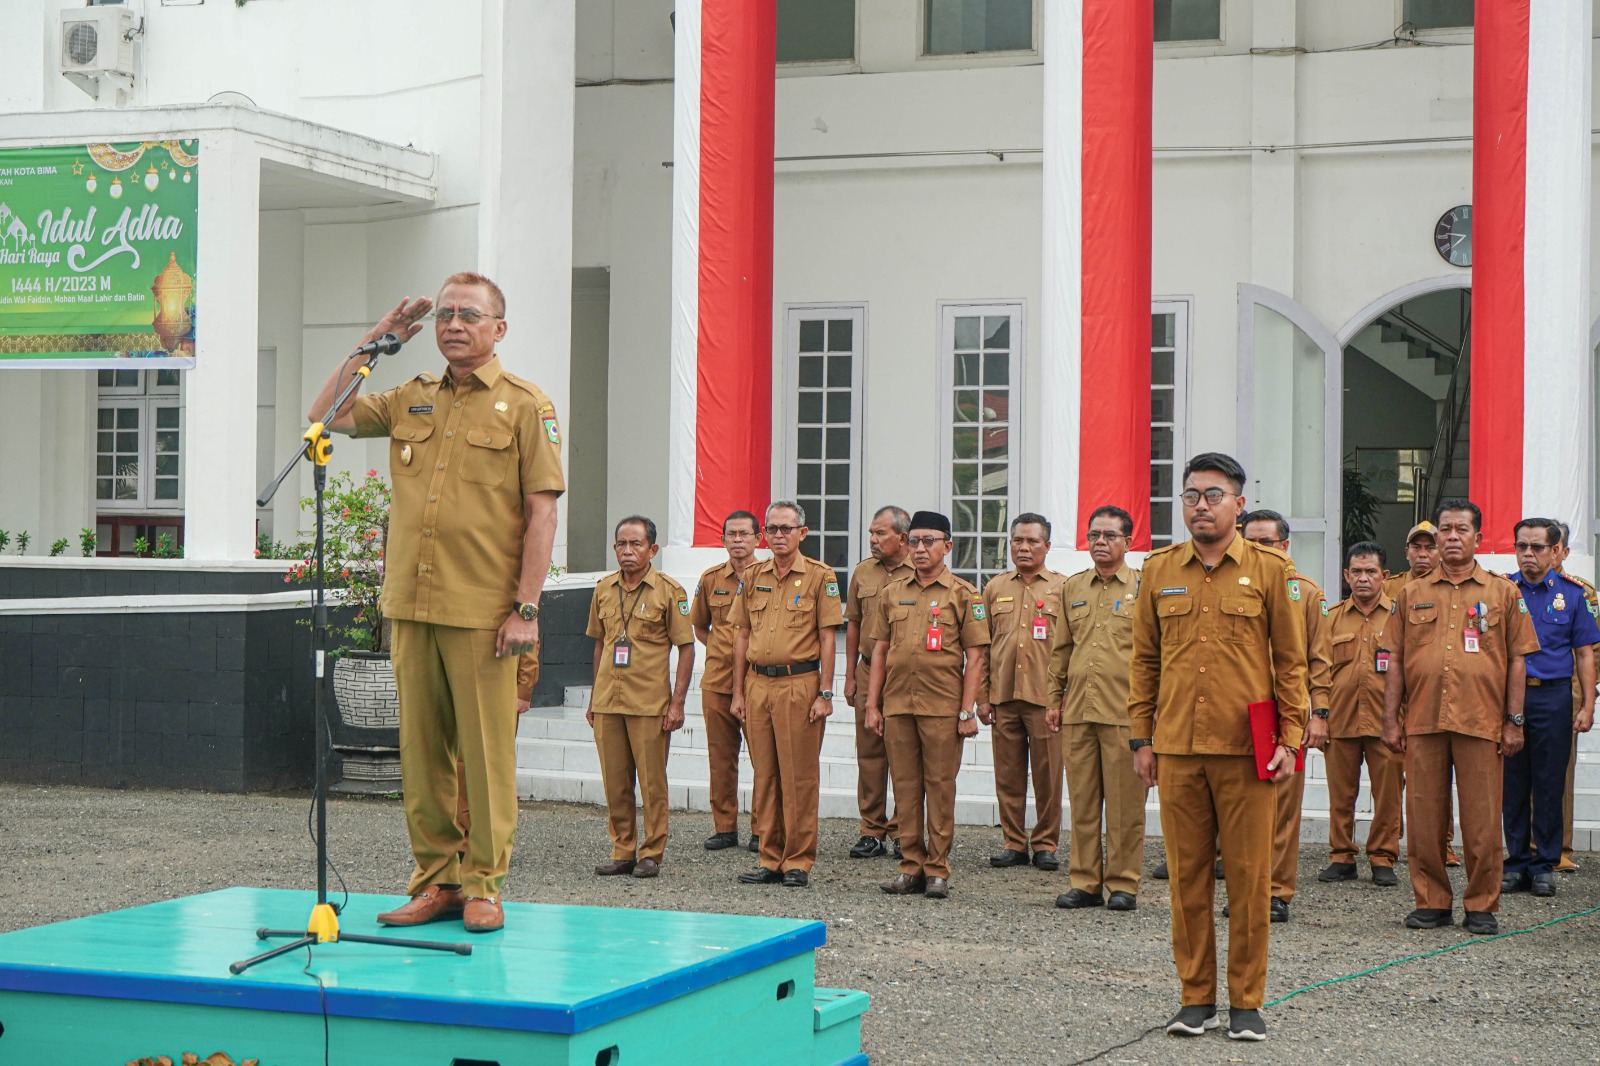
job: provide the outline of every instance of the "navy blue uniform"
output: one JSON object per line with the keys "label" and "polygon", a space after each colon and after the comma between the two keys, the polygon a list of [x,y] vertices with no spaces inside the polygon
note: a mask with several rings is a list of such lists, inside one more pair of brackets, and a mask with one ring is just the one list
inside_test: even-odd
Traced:
{"label": "navy blue uniform", "polygon": [[1503,828],[1508,855],[1504,871],[1506,876],[1548,873],[1560,862],[1563,833],[1562,807],[1567,765],[1573,745],[1573,691],[1574,649],[1600,644],[1600,631],[1580,585],[1552,569],[1541,581],[1529,584],[1520,574],[1515,576],[1540,642],[1540,651],[1526,657],[1525,744],[1521,752],[1504,760]]}

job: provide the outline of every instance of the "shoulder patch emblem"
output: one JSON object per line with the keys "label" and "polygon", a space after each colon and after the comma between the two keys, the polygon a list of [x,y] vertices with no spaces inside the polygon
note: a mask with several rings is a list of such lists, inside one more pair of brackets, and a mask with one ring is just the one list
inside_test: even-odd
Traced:
{"label": "shoulder patch emblem", "polygon": [[985,606],[981,603],[973,603],[971,610],[973,619],[980,621],[986,618]]}
{"label": "shoulder patch emblem", "polygon": [[830,598],[839,598],[839,588],[837,582],[828,582],[825,588],[825,595]]}
{"label": "shoulder patch emblem", "polygon": [[1528,614],[1528,609],[1525,601],[1519,594],[1518,599],[1518,611],[1522,614]]}
{"label": "shoulder patch emblem", "polygon": [[1320,605],[1322,617],[1327,617],[1329,613],[1329,608],[1325,600]]}
{"label": "shoulder patch emblem", "polygon": [[551,443],[560,444],[560,435],[557,420],[553,417],[547,417],[543,419],[544,432],[547,438]]}
{"label": "shoulder patch emblem", "polygon": [[678,602],[678,610],[680,615],[687,616],[690,612],[690,606],[687,599],[680,599]]}
{"label": "shoulder patch emblem", "polygon": [[1295,579],[1290,579],[1287,586],[1289,595],[1291,601],[1298,602],[1301,598],[1301,590],[1299,581]]}

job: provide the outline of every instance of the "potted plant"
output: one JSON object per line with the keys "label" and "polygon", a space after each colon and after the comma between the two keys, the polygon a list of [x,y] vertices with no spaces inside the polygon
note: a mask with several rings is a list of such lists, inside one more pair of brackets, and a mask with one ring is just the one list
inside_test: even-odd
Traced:
{"label": "potted plant", "polygon": [[[396,788],[399,780],[398,747],[399,706],[389,654],[389,632],[379,608],[391,497],[389,487],[373,469],[359,479],[346,471],[331,473],[325,494],[324,579],[333,611],[329,647],[336,718],[333,724],[333,742],[344,777],[370,782],[385,791]],[[316,579],[312,541],[299,545],[299,557],[284,578],[286,582],[309,584]],[[315,497],[302,498],[300,507],[314,518]]]}

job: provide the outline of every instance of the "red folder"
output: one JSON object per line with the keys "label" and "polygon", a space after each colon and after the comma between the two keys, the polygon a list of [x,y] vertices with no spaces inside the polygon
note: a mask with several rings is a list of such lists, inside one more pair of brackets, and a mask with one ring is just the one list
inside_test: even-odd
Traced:
{"label": "red folder", "polygon": [[[1262,780],[1273,780],[1274,772],[1268,769],[1279,743],[1279,725],[1280,717],[1276,699],[1249,704],[1247,708],[1249,717],[1254,756],[1258,778]],[[1302,744],[1297,757],[1295,770],[1302,773],[1305,763],[1305,750]]]}

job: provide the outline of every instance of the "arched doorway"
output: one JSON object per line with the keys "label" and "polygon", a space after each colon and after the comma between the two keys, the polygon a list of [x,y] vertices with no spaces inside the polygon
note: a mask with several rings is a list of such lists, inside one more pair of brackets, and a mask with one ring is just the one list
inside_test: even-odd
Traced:
{"label": "arched doorway", "polygon": [[1469,415],[1471,316],[1470,290],[1461,276],[1397,292],[1386,306],[1366,312],[1341,333],[1342,370],[1341,542],[1374,539],[1388,550],[1391,571],[1402,567],[1405,534],[1414,523],[1429,516],[1440,499],[1467,495],[1471,444]]}

